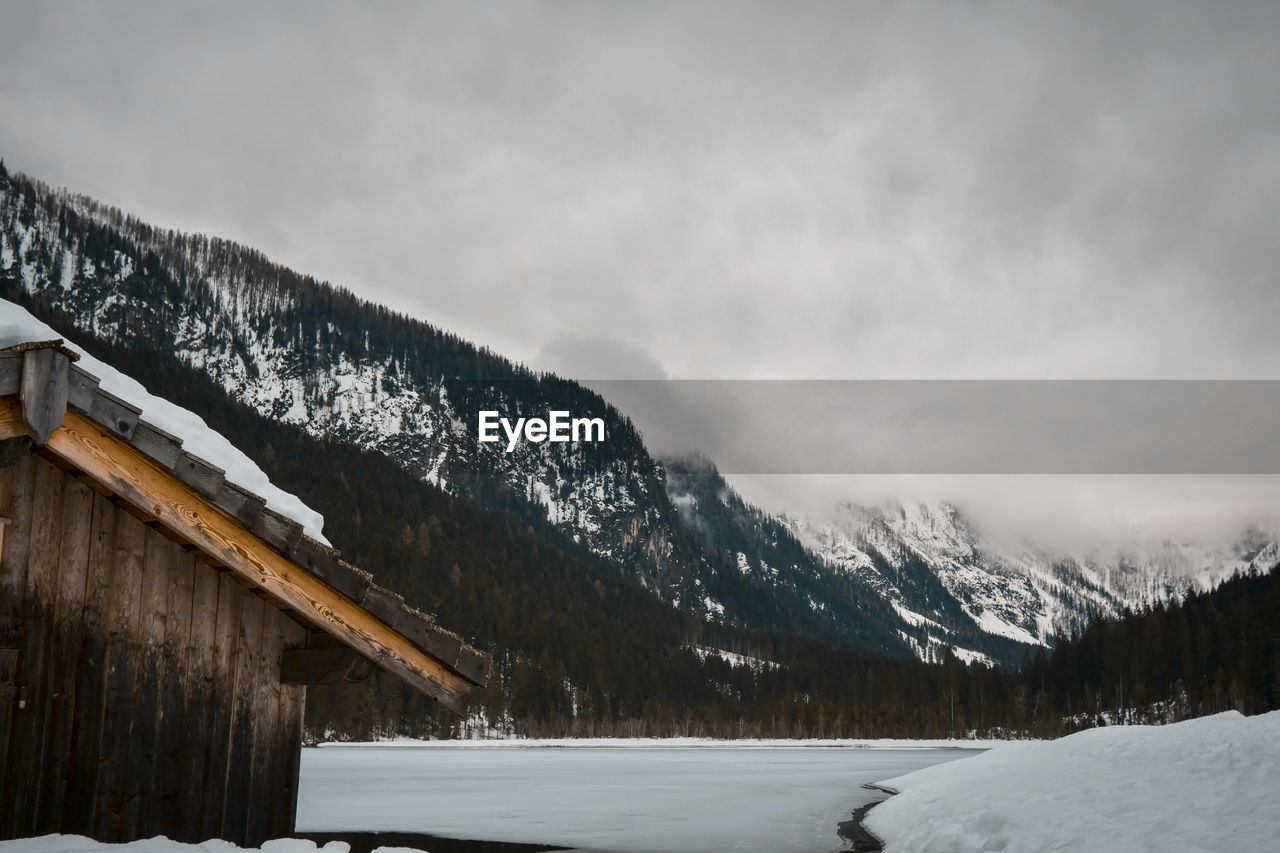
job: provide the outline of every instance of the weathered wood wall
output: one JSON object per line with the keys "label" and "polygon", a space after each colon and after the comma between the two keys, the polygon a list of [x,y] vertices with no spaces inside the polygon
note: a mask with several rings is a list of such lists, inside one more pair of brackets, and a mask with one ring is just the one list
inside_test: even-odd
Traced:
{"label": "weathered wood wall", "polygon": [[278,682],[282,649],[303,647],[307,632],[295,621],[192,552],[35,453],[0,471],[0,515],[11,519],[0,531],[0,651],[0,682],[0,839],[59,832],[84,834],[108,842],[163,834],[184,842],[219,837],[244,845],[291,833],[294,821],[304,688]]}

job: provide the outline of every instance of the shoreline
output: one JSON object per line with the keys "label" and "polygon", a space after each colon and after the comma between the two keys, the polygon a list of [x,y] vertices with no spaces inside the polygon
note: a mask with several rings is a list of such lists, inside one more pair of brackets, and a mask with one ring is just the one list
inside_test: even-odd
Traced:
{"label": "shoreline", "polygon": [[948,749],[965,750],[984,750],[1015,741],[1011,739],[932,739],[741,739],[663,738],[598,738],[522,739],[513,738],[485,740],[435,740],[395,739],[371,741],[322,741],[304,747],[324,749],[363,748],[392,749],[723,749],[793,749],[932,750]]}

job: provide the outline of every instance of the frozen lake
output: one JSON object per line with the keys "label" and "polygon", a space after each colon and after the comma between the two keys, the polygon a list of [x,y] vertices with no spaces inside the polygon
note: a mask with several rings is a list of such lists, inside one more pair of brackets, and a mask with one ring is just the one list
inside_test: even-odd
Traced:
{"label": "frozen lake", "polygon": [[456,748],[359,746],[303,750],[297,826],[299,831],[391,831],[427,833],[447,837],[541,843],[625,853],[711,853],[715,851],[832,851],[840,848],[836,824],[849,819],[852,810],[877,796],[859,786],[976,753],[958,749],[866,749],[827,747],[737,748]]}

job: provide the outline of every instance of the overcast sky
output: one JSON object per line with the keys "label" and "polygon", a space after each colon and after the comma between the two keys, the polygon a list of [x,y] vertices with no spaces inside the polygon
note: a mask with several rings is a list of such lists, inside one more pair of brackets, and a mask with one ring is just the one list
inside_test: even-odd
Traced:
{"label": "overcast sky", "polygon": [[16,169],[121,206],[152,222],[236,238],[285,263],[452,330],[515,358],[575,375],[701,378],[1280,378],[1280,49],[1280,5],[1152,2],[1097,4],[653,3],[257,4],[9,2],[0,7],[0,154]]}

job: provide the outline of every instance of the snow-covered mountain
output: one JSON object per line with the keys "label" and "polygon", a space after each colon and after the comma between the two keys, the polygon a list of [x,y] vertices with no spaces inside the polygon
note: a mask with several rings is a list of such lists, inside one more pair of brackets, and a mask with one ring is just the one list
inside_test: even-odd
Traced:
{"label": "snow-covered mountain", "polygon": [[723,542],[729,535],[714,528],[764,532],[735,551],[740,570],[764,577],[777,576],[777,564],[788,565],[789,558],[774,556],[779,543],[790,543],[790,565],[804,565],[807,556],[811,574],[825,589],[814,598],[829,605],[842,597],[830,579],[846,577],[857,590],[887,603],[901,624],[892,629],[923,659],[939,659],[950,647],[964,660],[1011,660],[1031,646],[1051,643],[1055,635],[1075,633],[1096,615],[1110,616],[1183,597],[1187,592],[1207,590],[1238,573],[1264,573],[1280,563],[1276,533],[1251,526],[1236,540],[1211,544],[1192,541],[1136,540],[1126,549],[1069,553],[1046,548],[1029,541],[990,536],[976,527],[953,505],[916,502],[869,507],[846,503],[836,506],[821,520],[784,515],[775,520],[745,505],[705,462],[695,477],[684,462],[668,461],[668,489],[676,506],[702,536]]}
{"label": "snow-covered mountain", "polygon": [[[1053,554],[1030,545],[996,545],[949,506],[840,507],[832,521],[772,517],[744,503],[706,460],[654,460],[634,426],[605,400],[577,383],[531,371],[440,330],[274,264],[257,252],[224,240],[158,229],[90,200],[0,172],[0,292],[92,350],[94,341],[180,359],[244,405],[309,433],[379,451],[425,480],[525,523],[622,572],[663,600],[704,621],[801,635],[871,650],[937,659],[952,647],[965,660],[1019,661],[1028,648],[1089,619],[1212,585],[1236,571],[1269,567],[1277,561],[1276,539],[1257,530],[1224,547],[1161,543],[1113,558]],[[489,408],[511,416],[544,416],[553,408],[605,419],[607,440],[600,444],[522,443],[513,450],[476,441],[475,412]]]}
{"label": "snow-covered mountain", "polygon": [[664,459],[668,494],[682,520],[713,552],[735,565],[740,574],[770,588],[775,596],[797,601],[798,609],[806,606],[818,617],[840,623],[850,620],[850,612],[874,617],[875,629],[925,660],[942,658],[950,647],[963,659],[1017,662],[1027,652],[1030,640],[985,630],[970,617],[924,558],[909,549],[893,529],[871,523],[871,511],[849,506],[850,520],[862,519],[868,523],[851,523],[847,529],[788,516],[774,517],[743,502],[706,459]]}
{"label": "snow-covered mountain", "polygon": [[788,527],[805,546],[834,569],[862,576],[888,599],[907,622],[930,627],[928,644],[946,644],[949,631],[941,622],[946,609],[921,591],[920,579],[937,580],[945,591],[945,602],[957,606],[965,619],[986,633],[1029,644],[1046,644],[1058,633],[1074,633],[1095,614],[1110,616],[1181,597],[1188,592],[1209,589],[1237,573],[1264,573],[1280,562],[1275,536],[1255,527],[1248,530],[1237,540],[1216,545],[1166,540],[1136,543],[1105,558],[1096,553],[1075,554],[1056,552],[1025,541],[1011,545],[982,535],[953,505],[916,503],[867,508],[843,503],[833,514],[834,520],[823,523],[787,518]]}

